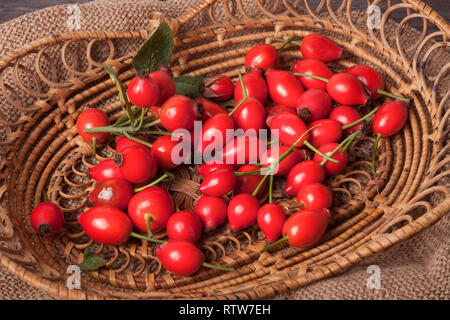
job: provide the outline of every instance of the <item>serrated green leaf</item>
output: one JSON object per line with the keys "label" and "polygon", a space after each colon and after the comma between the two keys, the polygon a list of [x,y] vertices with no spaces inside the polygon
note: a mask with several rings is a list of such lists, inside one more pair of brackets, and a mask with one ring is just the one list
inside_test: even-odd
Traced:
{"label": "serrated green leaf", "polygon": [[137,72],[145,70],[151,73],[160,69],[162,66],[167,67],[171,61],[174,45],[172,31],[166,22],[163,22],[155,29],[139,50],[133,60],[132,63]]}
{"label": "serrated green leaf", "polygon": [[93,271],[97,270],[102,267],[106,264],[106,261],[100,256],[88,249],[86,249],[84,253],[83,261],[77,266],[79,266],[81,270],[89,271]]}
{"label": "serrated green leaf", "polygon": [[174,80],[175,84],[177,93],[195,98],[199,96],[200,94],[200,88],[204,80],[204,77],[185,76],[175,77]]}

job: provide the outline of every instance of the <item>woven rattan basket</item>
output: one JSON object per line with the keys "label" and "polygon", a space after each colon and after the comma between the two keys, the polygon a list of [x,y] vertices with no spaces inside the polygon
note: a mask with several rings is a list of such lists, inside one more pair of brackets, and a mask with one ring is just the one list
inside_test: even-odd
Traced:
{"label": "woven rattan basket", "polygon": [[[166,19],[157,13],[151,13],[149,29],[124,32],[71,32],[34,41],[0,60],[0,126],[2,133],[0,140],[0,263],[10,272],[34,286],[60,298],[83,299],[119,298],[142,299],[208,298],[217,299],[259,299],[297,288],[344,271],[366,258],[409,238],[433,224],[449,211],[448,177],[449,147],[446,141],[450,111],[448,107],[449,88],[446,76],[449,68],[446,38],[450,36],[450,25],[422,1],[408,0],[393,5],[390,1],[373,1],[380,9],[379,28],[368,28],[365,21],[378,9],[352,11],[352,1],[279,1],[203,0],[177,19]],[[383,138],[380,149],[377,180],[371,179],[369,153],[374,139],[370,134],[353,142],[350,164],[344,173],[328,179],[336,199],[329,228],[323,240],[313,248],[300,250],[285,245],[270,253],[257,253],[266,244],[257,227],[233,234],[226,226],[201,238],[201,247],[208,261],[236,268],[232,273],[203,269],[192,277],[180,277],[167,273],[153,254],[153,246],[145,241],[131,240],[121,247],[101,246],[87,238],[76,220],[77,214],[84,210],[88,193],[93,189],[93,181],[88,178],[86,169],[113,155],[113,143],[101,148],[95,158],[91,154],[91,147],[78,136],[74,123],[81,109],[86,104],[102,108],[113,119],[123,114],[123,105],[117,98],[116,88],[103,69],[104,62],[114,66],[126,84],[134,74],[131,61],[138,47],[156,25],[165,19],[176,35],[172,69],[174,76],[223,73],[234,78],[242,67],[244,53],[254,44],[293,36],[299,39],[312,32],[325,33],[345,49],[344,58],[331,66],[336,71],[357,63],[370,64],[384,74],[389,91],[411,98],[409,121],[402,131],[390,139]],[[46,189],[50,199],[63,209],[66,219],[63,233],[53,239],[36,236],[30,225],[28,216]],[[184,167],[176,171],[176,180],[163,183],[181,208],[192,209],[199,196],[198,187],[199,177]],[[67,288],[68,266],[82,262],[84,250],[89,247],[107,259],[106,267],[82,274],[80,290]],[[402,36],[411,32],[412,19],[424,22],[414,44],[406,44]],[[298,47],[289,45],[282,55],[284,65],[301,56]],[[273,197],[287,207],[291,202],[281,193],[282,179]],[[210,26],[198,29],[195,22],[201,17],[211,19]],[[401,12],[400,23],[393,28],[390,16]]]}

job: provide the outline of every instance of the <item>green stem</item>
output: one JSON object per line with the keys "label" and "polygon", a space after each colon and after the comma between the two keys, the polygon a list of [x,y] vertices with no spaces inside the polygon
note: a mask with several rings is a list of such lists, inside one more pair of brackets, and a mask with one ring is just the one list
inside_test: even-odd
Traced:
{"label": "green stem", "polygon": [[358,124],[362,122],[371,116],[378,111],[379,107],[376,107],[367,114],[361,118],[349,124],[342,126],[342,130],[344,130]]}
{"label": "green stem", "polygon": [[396,95],[382,89],[378,88],[377,91],[377,93],[390,97],[396,99],[403,101],[407,103],[411,102],[410,101],[410,99],[400,96]]}
{"label": "green stem", "polygon": [[306,140],[305,139],[304,144],[313,151],[321,156],[325,159],[332,162],[337,163],[339,163],[339,161],[332,158],[326,155],[313,146]]}
{"label": "green stem", "polygon": [[288,236],[286,234],[286,236],[278,240],[267,246],[258,252],[260,253],[264,252],[280,244],[289,240]]}
{"label": "green stem", "polygon": [[154,131],[148,130],[150,131],[141,131],[140,133],[144,134],[155,135],[169,135],[169,136],[173,134],[171,132],[161,131]]}
{"label": "green stem", "polygon": [[294,209],[299,208],[303,206],[304,206],[304,202],[303,201],[301,202],[296,204],[288,207],[288,209]]}
{"label": "green stem", "polygon": [[[348,140],[341,150],[340,151],[341,154],[345,152],[350,146],[354,139],[357,135],[359,131],[357,131],[353,133],[349,136],[348,136]],[[347,139],[347,138],[345,139],[346,141]]]}
{"label": "green stem", "polygon": [[[348,149],[348,147],[350,144],[347,145],[347,143],[353,141],[354,137],[357,135],[358,131],[353,133],[344,139],[329,155],[331,157],[341,148],[345,145]],[[320,164],[322,166],[329,160],[324,158]],[[345,148],[344,152],[346,150]]]}
{"label": "green stem", "polygon": [[[290,43],[297,45],[299,45],[300,47],[301,43],[302,42],[296,41],[290,41]],[[283,39],[279,39],[278,38],[274,39],[274,41],[280,42],[284,42],[287,40]]]}
{"label": "green stem", "polygon": [[147,188],[155,185],[162,181],[171,176],[171,174],[166,172],[161,176],[155,180],[144,186],[135,188],[134,191],[136,193],[141,191]]}
{"label": "green stem", "polygon": [[162,120],[158,119],[154,121],[146,124],[142,126],[144,127],[142,128],[147,128],[160,124],[161,121]]}
{"label": "green stem", "polygon": [[280,51],[293,40],[293,37],[288,38],[286,41],[285,39],[281,46],[276,49],[278,51]]}
{"label": "green stem", "polygon": [[45,190],[42,191],[42,196],[43,202],[48,202],[49,200],[48,196]]}
{"label": "green stem", "polygon": [[146,228],[147,230],[147,235],[150,239],[153,236],[150,225],[153,220],[153,216],[150,214],[145,214],[144,216]]}
{"label": "green stem", "polygon": [[147,112],[147,108],[140,108],[142,109],[141,112],[140,118],[138,126],[135,130],[138,131],[141,129],[144,119],[146,112]]}
{"label": "green stem", "polygon": [[236,177],[238,177],[248,175],[256,175],[261,174],[261,170],[251,170],[253,171],[242,172],[236,171],[234,172]]}
{"label": "green stem", "polygon": [[161,244],[166,243],[166,241],[161,240],[147,237],[136,233],[135,232],[131,232],[130,235],[131,236],[139,239],[146,240],[150,242],[160,243]]}
{"label": "green stem", "polygon": [[95,157],[96,153],[97,137],[93,137],[92,140],[92,153]]}
{"label": "green stem", "polygon": [[376,154],[379,142],[382,136],[380,133],[378,133],[376,138],[374,146],[374,149],[372,155],[372,159],[371,168],[372,174],[375,178],[377,174],[376,172],[375,165],[376,158]]}
{"label": "green stem", "polygon": [[261,180],[257,187],[255,189],[252,194],[255,198],[256,197],[258,193],[262,186],[269,176],[269,174],[266,174]]}
{"label": "green stem", "polygon": [[215,265],[210,264],[206,262],[202,262],[202,266],[209,268],[225,271],[230,272],[234,271],[234,268],[223,267]]}
{"label": "green stem", "polygon": [[272,175],[270,176],[269,185],[269,203],[270,203],[274,202],[272,201],[273,185],[274,175]]}
{"label": "green stem", "polygon": [[118,128],[118,127],[107,126],[105,127],[98,127],[88,128],[84,130],[84,133],[107,133],[124,134],[124,132],[133,132],[133,129],[130,127],[122,127]]}
{"label": "green stem", "polygon": [[241,72],[239,71],[238,70],[238,75],[240,83],[242,88],[243,98],[229,113],[230,118],[240,107],[248,98],[247,90],[246,89]]}
{"label": "green stem", "polygon": [[326,82],[328,82],[328,79],[326,78],[321,77],[309,74],[301,73],[292,73],[296,76],[302,76],[312,78]]}
{"label": "green stem", "polygon": [[123,134],[129,139],[135,141],[144,145],[150,148],[152,148],[152,144],[144,140],[131,136],[128,132],[124,132]]}

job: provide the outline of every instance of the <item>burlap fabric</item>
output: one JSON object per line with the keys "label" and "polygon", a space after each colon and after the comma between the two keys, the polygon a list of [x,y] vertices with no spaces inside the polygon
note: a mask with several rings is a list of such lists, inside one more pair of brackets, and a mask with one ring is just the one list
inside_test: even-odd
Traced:
{"label": "burlap fabric", "polygon": [[[276,297],[278,299],[450,299],[450,265],[449,261],[450,241],[450,215],[446,215],[435,225],[415,236],[411,239],[369,259],[344,273]],[[159,11],[169,17],[177,17],[197,0],[185,0],[151,1],[140,0],[130,1],[99,0],[91,3],[79,5],[82,14],[81,25],[82,30],[132,30],[144,28],[148,22],[148,12]],[[57,6],[32,13],[0,25],[0,56],[10,53],[27,43],[45,36],[67,31],[67,6]],[[0,299],[53,299],[53,297],[32,287],[0,268]],[[377,265],[381,271],[381,289],[369,289],[366,281],[370,276],[366,269],[371,265]],[[200,18],[195,20],[195,24],[208,23]]]}

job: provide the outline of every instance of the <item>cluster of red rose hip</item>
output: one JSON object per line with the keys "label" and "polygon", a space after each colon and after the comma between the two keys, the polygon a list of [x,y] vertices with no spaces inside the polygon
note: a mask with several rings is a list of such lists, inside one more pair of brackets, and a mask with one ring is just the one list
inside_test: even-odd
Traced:
{"label": "cluster of red rose hip", "polygon": [[[357,65],[334,75],[326,64],[341,58],[342,50],[334,41],[320,34],[312,34],[301,40],[300,51],[305,59],[295,62],[292,71],[275,69],[279,62],[279,53],[292,39],[285,40],[278,48],[268,44],[259,44],[250,49],[245,58],[245,65],[249,70],[235,85],[224,74],[205,78],[203,96],[193,99],[176,93],[174,81],[165,68],[151,73],[139,73],[127,86],[127,99],[134,108],[128,108],[127,114],[110,126],[106,115],[100,109],[86,108],[77,119],[78,132],[83,139],[95,145],[106,140],[110,133],[117,134],[115,159],[104,160],[89,170],[89,176],[97,181],[96,189],[89,195],[90,209],[80,214],[78,221],[89,237],[102,244],[117,245],[125,243],[130,236],[160,243],[155,253],[165,268],[178,275],[190,275],[198,271],[201,265],[226,270],[232,269],[206,264],[201,251],[195,244],[201,236],[203,229],[215,229],[228,220],[230,229],[237,231],[250,227],[256,223],[268,241],[275,243],[265,249],[285,241],[295,247],[310,247],[321,239],[329,223],[332,191],[322,183],[326,177],[341,172],[347,164],[347,149],[362,127],[363,121],[374,114],[372,129],[377,134],[376,145],[381,136],[390,136],[402,129],[408,117],[408,100],[384,91],[384,80],[376,70],[368,66]],[[199,189],[202,194],[196,203],[194,212],[186,210],[176,211],[170,194],[156,184],[172,175],[167,171],[177,167],[173,160],[173,150],[184,137],[173,138],[170,133],[180,128],[192,132],[195,120],[203,121],[201,136],[191,146],[201,153],[214,142],[218,132],[225,138],[227,130],[241,129],[258,131],[267,127],[280,144],[266,148],[255,135],[245,135],[223,140],[217,159],[198,165],[198,174],[204,177]],[[39,234],[54,235],[61,229],[63,222],[62,213],[56,205],[46,202],[37,206],[31,216],[32,225]],[[272,202],[273,176],[288,176],[284,190],[288,196],[296,196],[298,211],[288,217],[282,206]],[[355,106],[365,105],[378,99],[383,94],[395,99],[361,117]],[[256,163],[249,163],[252,157],[250,150],[255,138],[260,147]],[[230,100],[234,93],[235,106],[229,112],[217,103]],[[152,234],[165,228],[169,241],[153,239]],[[267,183],[269,187],[268,203],[261,206],[258,199],[266,195]],[[311,160],[305,160],[306,153],[302,146],[311,149],[315,154]],[[237,162],[221,160],[243,158],[245,163],[238,167]],[[143,137],[161,135],[152,144]],[[233,191],[233,196],[227,205],[223,197]],[[154,181],[158,168],[166,171]],[[338,104],[333,109],[332,100]]]}

